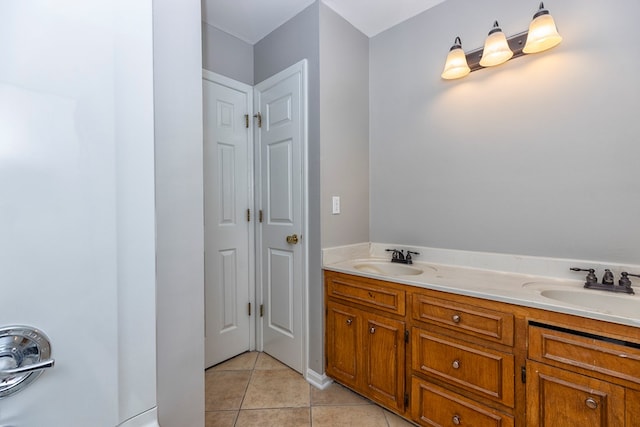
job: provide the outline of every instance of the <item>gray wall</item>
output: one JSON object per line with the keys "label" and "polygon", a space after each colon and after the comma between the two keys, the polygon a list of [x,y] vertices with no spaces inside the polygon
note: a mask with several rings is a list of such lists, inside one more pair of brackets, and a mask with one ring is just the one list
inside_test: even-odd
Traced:
{"label": "gray wall", "polygon": [[256,84],[306,58],[308,62],[308,150],[309,166],[308,170],[309,180],[309,282],[309,368],[319,373],[324,372],[323,357],[323,303],[321,261],[320,172],[319,83],[319,3],[316,2],[258,42],[254,47],[254,76]]}
{"label": "gray wall", "polygon": [[202,22],[202,67],[206,69],[250,85],[254,84],[253,75],[254,70],[253,55],[253,46],[233,36],[206,23]]}
{"label": "gray wall", "polygon": [[164,427],[200,427],[204,425],[204,323],[203,204],[202,105],[201,6],[199,0],[176,2],[172,0],[155,0],[153,4],[154,56],[154,70],[153,74],[154,96],[156,195],[156,254],[157,266],[156,299],[157,321],[157,395],[159,422]]}
{"label": "gray wall", "polygon": [[526,29],[537,4],[498,0],[450,0],[371,39],[370,95],[371,217],[371,240],[436,247],[634,263],[640,259],[640,168],[637,163],[640,158],[640,88],[637,75],[640,64],[635,43],[640,37],[640,3],[635,0],[610,2],[574,0],[546,2],[565,41],[551,51],[516,59],[496,68],[474,72],[461,81],[442,81],[440,76],[448,50],[457,34],[462,38],[466,51],[481,46],[492,21],[497,18],[508,36]]}
{"label": "gray wall", "polygon": [[[322,247],[330,247],[369,241],[369,48],[369,38],[362,33],[324,4],[320,4],[320,124],[321,146],[321,177]],[[341,196],[341,215],[332,215],[331,196]]]}

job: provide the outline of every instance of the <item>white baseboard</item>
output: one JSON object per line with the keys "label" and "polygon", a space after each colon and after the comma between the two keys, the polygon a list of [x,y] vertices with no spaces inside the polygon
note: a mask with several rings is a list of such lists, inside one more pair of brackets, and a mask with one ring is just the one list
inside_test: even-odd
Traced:
{"label": "white baseboard", "polygon": [[307,372],[306,379],[310,384],[319,389],[322,390],[328,387],[334,381],[324,374],[320,374],[308,368]]}

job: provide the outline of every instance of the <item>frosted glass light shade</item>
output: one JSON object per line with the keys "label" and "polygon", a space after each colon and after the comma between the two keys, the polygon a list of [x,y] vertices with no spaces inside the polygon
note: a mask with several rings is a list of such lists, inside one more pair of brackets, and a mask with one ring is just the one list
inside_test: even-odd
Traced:
{"label": "frosted glass light shade", "polygon": [[444,69],[441,75],[442,78],[448,80],[462,78],[470,73],[470,69],[467,62],[465,53],[464,52],[460,45],[454,45],[451,49],[447,57]]}
{"label": "frosted glass light shade", "polygon": [[482,57],[479,63],[482,67],[490,67],[499,65],[509,60],[513,56],[513,52],[509,47],[506,37],[498,26],[497,27],[497,20],[493,28],[489,34],[485,42]]}
{"label": "frosted glass light shade", "polygon": [[540,10],[534,17],[534,18],[530,24],[526,42],[522,52],[528,54],[541,52],[549,49],[557,45],[562,41],[562,37],[558,33],[553,17],[545,10]]}

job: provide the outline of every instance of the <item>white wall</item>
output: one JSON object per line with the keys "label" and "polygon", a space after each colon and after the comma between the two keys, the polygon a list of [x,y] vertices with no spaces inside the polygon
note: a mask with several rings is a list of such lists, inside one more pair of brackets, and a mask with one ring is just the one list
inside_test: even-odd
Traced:
{"label": "white wall", "polygon": [[[322,248],[365,242],[369,240],[369,38],[362,33],[328,7],[321,2],[320,7],[320,116],[321,188]],[[341,200],[341,214],[332,215],[332,196],[339,196]]]}
{"label": "white wall", "polygon": [[636,74],[640,64],[635,43],[640,37],[640,3],[634,0],[610,2],[570,0],[546,2],[565,40],[552,51],[517,59],[497,68],[478,71],[459,81],[442,81],[440,75],[448,49],[458,34],[467,50],[481,46],[493,19],[498,19],[507,35],[525,30],[538,5],[504,0],[450,0],[371,39],[370,95],[371,115],[371,240],[437,247],[635,263],[640,257],[640,167],[636,164],[640,156],[639,134],[640,88]]}
{"label": "white wall", "polygon": [[202,46],[203,68],[247,84],[253,85],[254,81],[253,76],[254,69],[253,56],[253,46],[223,31],[202,21]]}
{"label": "white wall", "polygon": [[156,183],[157,281],[157,329],[158,403],[159,419],[161,427],[202,427],[204,423],[204,285],[203,238],[202,69],[201,46],[201,8],[199,0],[155,0],[153,4]]}

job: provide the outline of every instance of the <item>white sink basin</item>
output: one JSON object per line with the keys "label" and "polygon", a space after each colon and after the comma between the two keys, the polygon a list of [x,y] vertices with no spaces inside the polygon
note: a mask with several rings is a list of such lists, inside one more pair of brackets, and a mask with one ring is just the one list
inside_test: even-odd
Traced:
{"label": "white sink basin", "polygon": [[[355,264],[354,268],[363,272],[377,274],[387,276],[408,276],[419,275],[423,273],[423,269],[407,265],[381,261],[366,261]],[[435,271],[435,268],[427,266],[429,268]]]}
{"label": "white sink basin", "polygon": [[633,318],[640,318],[640,296],[636,295],[620,294],[608,294],[604,291],[577,289],[571,290],[557,289],[542,290],[540,294],[544,297],[574,305],[580,306],[609,314]]}

